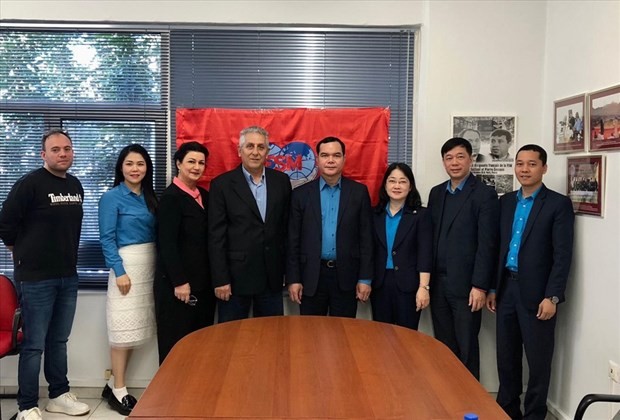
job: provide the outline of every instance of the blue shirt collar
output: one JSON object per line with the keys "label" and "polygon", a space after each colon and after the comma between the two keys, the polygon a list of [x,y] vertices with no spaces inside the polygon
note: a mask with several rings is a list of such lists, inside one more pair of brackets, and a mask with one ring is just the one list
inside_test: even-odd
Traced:
{"label": "blue shirt collar", "polygon": [[[319,180],[320,190],[323,190],[327,185],[327,187],[332,188],[321,176]],[[334,186],[333,188],[341,188],[341,184],[342,178],[341,176],[338,181]]]}
{"label": "blue shirt collar", "polygon": [[452,186],[451,180],[448,180],[446,185],[446,189],[449,193],[454,194],[457,190],[462,191],[469,178],[471,174],[470,172],[459,184],[456,188],[456,190],[452,190],[451,184]]}
{"label": "blue shirt collar", "polygon": [[127,186],[123,180],[119,185],[119,188],[122,194],[124,195],[128,195],[132,194],[139,197],[140,195],[137,194],[130,190]]}
{"label": "blue shirt collar", "polygon": [[385,209],[387,217],[393,218],[399,215],[402,215],[404,212],[405,205],[402,206],[399,210],[399,211],[392,215],[390,211],[390,204],[389,201],[386,205]]}
{"label": "blue shirt collar", "polygon": [[[535,199],[541,190],[542,189],[542,185],[530,196],[526,198],[530,198],[533,200]],[[518,192],[517,190],[517,197],[518,201],[520,201],[524,199],[522,192],[522,188],[519,188]]]}
{"label": "blue shirt collar", "polygon": [[[243,165],[241,165],[242,170],[247,182],[248,181],[254,183],[254,180],[251,174],[247,171]],[[261,178],[261,179],[264,183],[265,177],[265,168],[263,167]]]}

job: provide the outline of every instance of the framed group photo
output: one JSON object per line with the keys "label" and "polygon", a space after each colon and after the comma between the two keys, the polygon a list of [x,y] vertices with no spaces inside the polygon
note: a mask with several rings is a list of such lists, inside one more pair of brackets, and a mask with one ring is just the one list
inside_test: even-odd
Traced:
{"label": "framed group photo", "polygon": [[578,214],[585,214],[603,217],[604,213],[605,177],[605,156],[601,155],[583,156],[569,157],[567,163],[567,195],[572,201],[574,210]]}
{"label": "framed group photo", "polygon": [[620,150],[620,85],[619,85],[594,92],[589,95],[589,119],[590,141],[590,151],[616,150]]}
{"label": "framed group photo", "polygon": [[585,152],[586,138],[587,131],[586,130],[586,94],[583,94],[560,100],[554,102],[554,153]]}

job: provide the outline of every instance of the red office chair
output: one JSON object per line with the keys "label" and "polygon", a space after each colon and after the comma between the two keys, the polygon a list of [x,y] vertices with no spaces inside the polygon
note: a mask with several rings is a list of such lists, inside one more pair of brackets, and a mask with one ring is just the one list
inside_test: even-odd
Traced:
{"label": "red office chair", "polygon": [[9,355],[13,355],[19,353],[19,347],[22,341],[23,337],[21,329],[21,310],[19,306],[16,289],[12,281],[4,275],[0,275],[0,358]]}
{"label": "red office chair", "polygon": [[[0,274],[0,358],[9,355],[13,355],[18,353],[23,337],[21,329],[21,310],[19,306],[16,289],[11,280],[7,277]],[[16,398],[16,394],[1,394],[0,398]]]}

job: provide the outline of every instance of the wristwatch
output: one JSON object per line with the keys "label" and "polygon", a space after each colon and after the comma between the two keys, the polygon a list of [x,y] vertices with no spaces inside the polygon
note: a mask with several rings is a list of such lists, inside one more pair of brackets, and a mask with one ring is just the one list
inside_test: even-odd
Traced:
{"label": "wristwatch", "polygon": [[548,299],[555,305],[557,305],[559,302],[559,298],[556,296],[550,296],[552,297],[547,297],[547,299]]}
{"label": "wristwatch", "polygon": [[421,285],[418,287],[428,290],[430,290],[430,286],[428,285]]}

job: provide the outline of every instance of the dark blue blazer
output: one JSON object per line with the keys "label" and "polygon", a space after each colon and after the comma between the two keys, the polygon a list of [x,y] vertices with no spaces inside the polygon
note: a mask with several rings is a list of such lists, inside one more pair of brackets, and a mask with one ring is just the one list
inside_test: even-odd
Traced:
{"label": "dark blue blazer", "polygon": [[[444,221],[447,225],[447,258],[447,281],[445,287],[451,294],[461,297],[468,297],[472,287],[489,290],[495,279],[497,262],[499,211],[499,204],[495,190],[476,179],[474,175],[470,174],[463,189],[459,194],[458,203],[458,209],[453,219]],[[428,207],[430,211],[433,225],[433,239],[434,261],[431,279],[436,277],[437,250],[446,194],[446,187],[449,180],[433,187],[429,195]]]}
{"label": "dark blue blazer", "polygon": [[[373,267],[371,212],[369,193],[365,185],[346,178],[342,176],[336,237],[337,277],[340,289],[344,291],[354,290],[359,279],[372,279]],[[314,296],[319,281],[322,238],[322,221],[319,178],[295,189],[292,194],[288,233],[288,250],[286,280],[286,284],[299,283],[303,284],[303,295]]]}
{"label": "dark blue blazer", "polygon": [[[518,279],[522,301],[529,309],[536,309],[542,300],[547,297],[556,296],[563,302],[565,298],[565,289],[572,259],[574,228],[574,215],[572,203],[568,197],[551,190],[543,185],[535,200],[522,237],[518,262]],[[517,192],[515,191],[500,197],[500,250],[497,274],[497,300],[501,302],[503,272],[512,235],[512,227],[517,201]]]}
{"label": "dark blue blazer", "polygon": [[[404,292],[415,292],[419,286],[419,272],[432,272],[432,227],[430,215],[426,208],[421,207],[415,210],[406,206],[403,211],[396,233],[392,249],[392,257],[394,265],[394,274],[397,287]],[[381,208],[373,216],[374,262],[374,276],[372,284],[373,289],[380,288],[383,284],[387,261],[386,210]]]}
{"label": "dark blue blazer", "polygon": [[291,190],[290,178],[285,174],[265,167],[265,175],[267,190],[266,218],[263,222],[255,199],[240,166],[215,178],[211,183],[208,211],[208,245],[213,287],[231,284],[233,295],[250,295],[263,292],[265,283],[274,292],[283,289],[286,255],[286,230]]}

